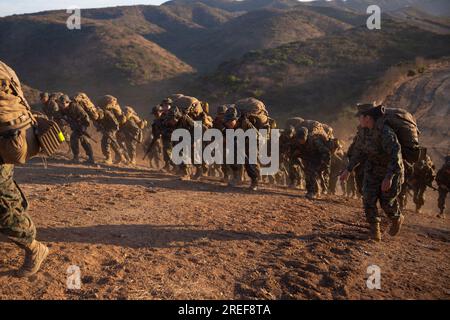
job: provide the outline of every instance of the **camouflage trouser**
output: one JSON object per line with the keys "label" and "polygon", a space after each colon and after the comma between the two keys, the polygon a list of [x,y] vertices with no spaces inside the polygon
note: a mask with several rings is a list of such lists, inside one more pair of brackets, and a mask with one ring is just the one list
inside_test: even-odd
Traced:
{"label": "camouflage trouser", "polygon": [[197,178],[201,176],[208,171],[208,167],[206,163],[200,158],[198,162],[202,161],[202,162],[201,164],[195,162],[194,156],[195,158],[194,149],[194,145],[192,145],[191,148],[191,164],[182,163],[180,166],[181,173],[184,175],[192,175],[190,174],[194,171],[193,169],[195,168],[195,175]]}
{"label": "camouflage trouser", "polygon": [[172,155],[173,143],[171,142],[170,137],[168,138],[163,138],[162,141],[162,152],[164,161],[166,166],[171,165],[175,167],[176,165],[173,163],[172,159]]}
{"label": "camouflage trouser", "polygon": [[319,186],[321,179],[322,172],[319,170],[320,164],[312,161],[303,161],[305,178],[306,186],[307,193],[310,194],[316,195],[318,194],[320,190],[320,186]]}
{"label": "camouflage trouser", "polygon": [[224,169],[223,169],[226,173],[226,175],[232,174],[235,179],[239,179],[242,171],[242,166],[245,170],[245,171],[250,178],[253,183],[257,183],[260,178],[260,168],[258,164],[232,164],[230,165],[224,165]]}
{"label": "camouflage trouser", "polygon": [[415,203],[416,207],[416,209],[420,209],[424,204],[425,203],[424,196],[425,191],[427,186],[422,184],[418,184],[413,187],[413,202]]}
{"label": "camouflage trouser", "polygon": [[108,159],[111,158],[111,149],[120,157],[123,153],[122,149],[119,144],[117,140],[117,131],[115,130],[108,130],[110,131],[105,131],[103,132],[103,136],[101,142],[102,152],[104,156]]}
{"label": "camouflage trouser", "polygon": [[[353,171],[349,176],[348,180],[346,181],[341,181],[341,187],[345,196],[350,197],[354,197],[357,195],[355,174]],[[330,181],[330,185],[331,187],[331,183]]]}
{"label": "camouflage trouser", "polygon": [[363,201],[366,218],[369,223],[380,222],[381,220],[376,203],[379,201],[382,209],[390,219],[395,219],[399,217],[401,212],[399,206],[398,199],[403,181],[403,177],[396,175],[393,177],[391,189],[384,194],[381,190],[381,185],[384,178],[384,175],[365,172],[363,184]]}
{"label": "camouflage trouser", "polygon": [[290,159],[290,160],[288,164],[288,171],[289,181],[291,185],[296,186],[300,186],[301,184],[301,180],[302,176],[301,171],[302,171],[301,164],[300,160],[297,158]]}
{"label": "camouflage trouser", "polygon": [[13,179],[13,175],[14,165],[4,164],[0,166],[0,233],[7,236],[12,241],[20,246],[28,245],[36,238],[36,229],[34,223],[26,212],[28,205],[25,197],[18,186]]}
{"label": "camouflage trouser", "polygon": [[73,130],[72,133],[70,137],[70,144],[74,159],[79,157],[80,149],[80,142],[89,159],[93,159],[93,150],[88,137],[87,137],[83,131],[77,130]]}
{"label": "camouflage trouser", "polygon": [[128,136],[122,136],[119,140],[119,142],[125,151],[128,159],[131,161],[136,161],[137,147],[139,143],[134,137]]}
{"label": "camouflage trouser", "polygon": [[357,192],[361,195],[363,194],[362,188],[363,190],[364,172],[364,166],[365,165],[361,164],[354,169],[355,180]]}
{"label": "camouflage trouser", "polygon": [[334,172],[329,176],[329,184],[328,189],[331,194],[336,194],[336,191],[338,179],[338,173]]}
{"label": "camouflage trouser", "polygon": [[[328,164],[325,170],[322,171],[319,177],[320,179],[320,185],[323,193],[325,193],[329,191],[330,183],[330,178],[331,172],[330,165]],[[337,183],[337,180],[336,181]]]}
{"label": "camouflage trouser", "polygon": [[159,140],[155,143],[154,144],[151,149],[148,156],[149,162],[151,167],[154,167],[154,163],[158,168],[160,165],[162,156],[163,148],[162,144],[161,139],[157,139]]}
{"label": "camouflage trouser", "polygon": [[443,213],[445,209],[446,208],[445,204],[447,195],[448,193],[448,189],[444,188],[440,186],[439,186],[438,190],[439,194],[438,201],[438,207]]}

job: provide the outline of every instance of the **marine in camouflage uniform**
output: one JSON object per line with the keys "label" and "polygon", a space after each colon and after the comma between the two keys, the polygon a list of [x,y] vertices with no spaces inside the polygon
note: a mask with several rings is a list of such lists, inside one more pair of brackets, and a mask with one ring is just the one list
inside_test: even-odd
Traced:
{"label": "marine in camouflage uniform", "polygon": [[[355,198],[359,196],[360,196],[360,194],[357,190],[357,185],[355,177],[355,170],[353,170],[350,174],[348,179],[346,180],[348,181],[341,180],[340,183],[344,196],[351,198]],[[348,165],[349,160],[347,154],[345,154],[343,158],[342,169],[342,170],[346,168]]]}
{"label": "marine in camouflage uniform", "polygon": [[353,147],[347,169],[340,178],[346,180],[350,172],[358,165],[364,161],[363,201],[366,218],[370,225],[371,234],[372,240],[381,241],[381,235],[380,224],[381,218],[378,211],[377,202],[379,201],[382,208],[392,222],[389,232],[393,237],[398,234],[404,219],[399,206],[398,199],[404,179],[404,170],[400,144],[396,135],[392,129],[382,121],[383,114],[381,108],[375,107],[371,104],[358,105],[358,115],[362,127],[369,130],[361,131],[363,136],[359,136]]}
{"label": "marine in camouflage uniform", "polygon": [[125,123],[126,119],[118,103],[116,98],[110,95],[106,95],[101,98],[98,104],[102,111],[97,122],[97,127],[102,134],[101,144],[102,152],[105,157],[104,162],[109,165],[113,163],[112,151],[116,152],[116,158],[119,159],[118,163],[122,162],[127,163],[129,160],[123,149],[117,140],[117,134],[120,128],[120,125]]}
{"label": "marine in camouflage uniform", "polygon": [[[225,160],[224,163],[221,165],[215,163],[209,166],[210,172],[210,176],[216,176],[217,171],[220,177],[221,175],[222,177],[222,181],[226,183],[229,181],[230,176],[230,172],[228,172],[228,168],[225,163]],[[222,105],[217,108],[216,114],[213,120],[213,124],[212,127],[223,132],[225,128],[224,121],[225,114],[228,108],[226,105]]]}
{"label": "marine in camouflage uniform", "polygon": [[[23,193],[17,184],[13,179],[14,165],[6,163],[2,157],[0,151],[0,234],[4,235],[11,241],[25,251],[25,258],[22,267],[17,271],[16,275],[22,277],[30,276],[39,271],[42,263],[46,258],[49,252],[48,248],[43,244],[36,240],[36,229],[35,225],[30,217],[27,213],[28,205],[27,201]],[[23,95],[19,79],[13,70],[0,61],[0,118],[11,117],[15,114],[22,114],[18,119],[13,118],[8,122],[0,122],[0,139],[3,140],[13,139],[21,130],[31,130],[29,127],[31,118],[30,109]]]}
{"label": "marine in camouflage uniform", "polygon": [[296,136],[296,149],[297,149],[303,164],[306,183],[306,188],[307,192],[306,197],[310,199],[315,199],[319,197],[321,193],[320,186],[321,175],[326,168],[330,161],[331,153],[329,146],[322,135],[309,135],[308,128],[302,127],[297,129]]}
{"label": "marine in camouflage uniform", "polygon": [[417,161],[414,165],[412,177],[408,184],[411,188],[413,192],[413,201],[416,206],[416,213],[420,213],[420,211],[425,202],[424,198],[424,194],[427,188],[427,186],[431,186],[436,174],[434,165],[430,157],[426,154],[425,159]]}
{"label": "marine in camouflage uniform", "polygon": [[[179,129],[185,129],[190,132],[193,137],[194,128],[195,124],[193,119],[185,112],[183,112],[177,107],[172,107],[166,115],[163,120],[163,129],[160,133],[163,143],[167,145],[167,150],[170,150],[170,154],[166,154],[169,159],[166,160],[171,162],[175,168],[176,166],[172,160],[172,144],[171,137],[174,130]],[[179,171],[182,180],[190,180],[191,176],[190,170],[192,165],[187,163],[183,163],[178,166]],[[193,161],[194,154],[192,149],[191,151],[191,161]],[[202,165],[196,165],[197,169]]]}
{"label": "marine in camouflage uniform", "polygon": [[[363,192],[364,169],[366,160],[361,153],[359,156],[359,162],[353,169],[351,173],[350,178],[351,180],[352,174],[354,177],[355,185],[358,195],[361,196]],[[365,135],[369,130],[366,128],[362,128],[358,126],[356,135],[354,136],[353,140],[348,149],[347,154],[348,159],[347,160],[347,165],[350,158],[356,154],[355,146],[359,145],[364,143],[364,139]],[[352,183],[350,180],[350,185]],[[343,181],[346,182],[348,181]]]}
{"label": "marine in camouflage uniform", "polygon": [[[207,112],[204,108],[209,108],[207,102],[201,102],[193,106],[188,110],[187,115],[189,117],[196,122],[201,122],[203,134],[207,130],[213,127],[213,119],[209,116]],[[200,179],[204,174],[208,172],[208,166],[203,160],[201,164],[196,164],[192,165],[196,168],[196,172],[193,178],[195,180]],[[193,130],[192,133],[192,154],[194,157],[194,143]],[[205,142],[202,142],[202,151],[205,146]],[[192,130],[189,124],[188,130]]]}
{"label": "marine in camouflage uniform", "polygon": [[170,172],[176,168],[176,167],[171,159],[172,149],[173,145],[171,139],[172,128],[166,126],[166,119],[172,107],[173,100],[170,98],[165,98],[159,105],[153,108],[153,115],[156,117],[152,123],[152,138],[147,149],[150,155],[150,162],[152,159],[159,159],[161,154],[165,164],[162,170],[168,172]]}
{"label": "marine in camouflage uniform", "polygon": [[125,111],[126,122],[120,128],[119,135],[118,133],[119,142],[123,147],[124,150],[128,153],[128,157],[131,165],[136,165],[136,158],[137,148],[138,144],[142,143],[143,139],[143,129],[146,127],[147,123],[146,121],[140,118],[132,107],[126,106]]}
{"label": "marine in camouflage uniform", "polygon": [[[244,168],[251,181],[250,189],[254,191],[258,190],[258,183],[260,179],[260,168],[258,163],[253,164],[249,162],[250,156],[249,151],[250,153],[249,145],[247,139],[246,140],[244,148],[245,157],[245,161],[244,165],[240,164],[237,164],[237,153],[238,155],[237,144],[235,140],[234,147],[234,156],[235,154],[234,164],[229,164],[228,167],[232,172],[233,178],[230,182],[230,186],[234,186],[242,179],[240,178],[242,167]],[[244,132],[250,129],[257,129],[257,124],[253,122],[257,119],[250,118],[246,116],[238,115],[238,111],[234,108],[229,108],[226,112],[224,118],[224,124],[225,126],[223,132],[225,138],[226,134],[226,129],[234,129],[232,130],[242,129]],[[226,145],[226,139],[224,139],[225,147],[228,148],[230,147]],[[226,152],[224,152],[224,156],[226,156]]]}
{"label": "marine in camouflage uniform", "polygon": [[76,101],[71,101],[68,96],[64,95],[59,99],[62,106],[61,111],[64,115],[64,119],[68,122],[72,131],[70,138],[70,145],[73,156],[73,162],[80,162],[79,153],[80,155],[80,143],[89,159],[85,162],[91,165],[95,163],[93,151],[88,132],[87,131],[91,125],[91,121],[88,114],[80,104]]}
{"label": "marine in camouflage uniform", "polygon": [[331,158],[329,168],[325,171],[328,172],[328,193],[335,195],[337,186],[338,178],[340,173],[344,168],[344,155],[342,151],[342,146],[341,142],[337,139],[333,138],[328,143],[330,146]]}
{"label": "marine in camouflage uniform", "polygon": [[436,182],[438,186],[439,197],[438,198],[438,204],[439,212],[438,217],[445,217],[445,208],[446,208],[445,204],[447,195],[450,190],[450,156],[445,157],[445,162],[442,168],[438,172],[436,176]]}
{"label": "marine in camouflage uniform", "polygon": [[163,170],[169,172],[177,167],[172,160],[172,152],[173,144],[171,140],[171,135],[173,131],[176,127],[177,120],[174,120],[174,124],[171,120],[169,124],[168,119],[179,115],[180,111],[178,110],[174,115],[174,109],[170,108],[166,113],[164,113],[159,117],[154,120],[152,124],[152,139],[147,149],[152,150],[161,140],[162,146],[162,156],[165,163]]}
{"label": "marine in camouflage uniform", "polygon": [[289,187],[294,188],[301,188],[302,184],[302,179],[303,165],[300,156],[299,151],[296,147],[296,138],[295,140],[296,133],[296,129],[291,125],[288,129],[284,130],[280,136],[280,168],[286,172]]}
{"label": "marine in camouflage uniform", "polygon": [[51,120],[55,119],[55,114],[57,114],[59,110],[57,103],[53,100],[50,100],[50,98],[48,92],[41,92],[40,95],[40,108],[45,115]]}

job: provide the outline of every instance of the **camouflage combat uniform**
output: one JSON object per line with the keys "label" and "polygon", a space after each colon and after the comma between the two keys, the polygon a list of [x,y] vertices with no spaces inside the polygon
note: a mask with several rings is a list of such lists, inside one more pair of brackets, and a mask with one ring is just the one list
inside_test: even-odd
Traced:
{"label": "camouflage combat uniform", "polygon": [[[404,170],[401,152],[401,146],[393,130],[388,125],[381,125],[379,121],[372,130],[359,130],[350,158],[347,170],[351,172],[359,164],[364,163],[364,174],[362,190],[364,207],[366,216],[369,223],[377,223],[381,221],[377,207],[377,201],[379,201],[382,208],[387,215],[393,220],[398,219],[401,215],[397,197],[399,195],[404,178]],[[392,178],[392,185],[389,191],[385,193],[381,191],[381,185],[384,178]]]}
{"label": "camouflage combat uniform", "polygon": [[306,128],[300,128],[306,130],[306,134],[307,138],[305,144],[296,144],[303,164],[306,183],[307,197],[314,198],[320,195],[320,187],[321,175],[330,162],[331,154],[329,147],[327,143],[322,136],[316,135],[308,135]]}
{"label": "camouflage combat uniform", "polygon": [[122,148],[117,140],[117,133],[120,128],[120,122],[113,110],[104,110],[102,118],[98,120],[98,127],[102,133],[101,146],[103,155],[105,156],[105,163],[112,163],[112,150],[116,153],[117,158],[125,162],[128,160]]}
{"label": "camouflage combat uniform", "polygon": [[[344,161],[342,157],[338,154],[334,153],[331,156],[330,174],[329,177],[329,193],[334,195],[336,194],[336,190],[338,179],[339,174],[344,168]],[[345,193],[344,189],[343,192]]]}
{"label": "camouflage combat uniform", "polygon": [[[25,134],[32,133],[30,126],[36,121],[32,115],[31,110],[24,97],[20,82],[14,71],[0,60],[0,139],[2,143],[2,147],[15,144],[15,151],[7,148],[0,150],[0,233],[24,250],[25,256],[22,267],[16,272],[16,276],[27,277],[36,274],[49,253],[49,249],[42,243],[36,240],[36,228],[31,218],[26,212],[28,208],[28,203],[22,191],[13,179],[14,165],[4,162],[15,161],[7,158],[17,151],[18,154],[24,152],[24,146],[30,151],[29,156],[35,155],[39,150],[40,146],[33,146],[32,140],[23,140],[19,138],[19,133]],[[17,161],[21,163],[27,160],[28,156]],[[20,144],[15,143],[20,140]]]}
{"label": "camouflage combat uniform", "polygon": [[[359,191],[357,189],[356,177],[355,173],[356,169],[354,169],[350,174],[348,179],[347,180],[347,181],[342,180],[340,181],[341,185],[341,188],[345,196],[354,198],[360,195]],[[346,155],[344,155],[343,163],[343,167],[341,168],[347,168],[349,161],[347,153]],[[362,165],[358,165],[358,169],[360,166]]]}
{"label": "camouflage combat uniform", "polygon": [[440,211],[439,215],[444,217],[446,205],[445,204],[447,195],[450,190],[450,157],[446,157],[449,158],[446,162],[443,167],[439,170],[436,176],[436,182],[438,186],[439,197],[438,198],[438,207]]}
{"label": "camouflage combat uniform", "polygon": [[121,127],[118,135],[120,144],[122,145],[124,150],[126,151],[131,164],[136,164],[137,145],[143,142],[143,130],[147,124],[147,122],[139,117],[132,107],[126,107],[125,109],[126,121]]}
{"label": "camouflage combat uniform", "polygon": [[88,162],[93,163],[94,159],[93,151],[87,131],[91,124],[89,116],[82,106],[76,101],[72,101],[67,109],[64,110],[65,118],[69,124],[72,131],[70,138],[70,145],[73,155],[74,161],[79,161],[80,143],[85,151],[88,158]]}
{"label": "camouflage combat uniform", "polygon": [[13,179],[14,166],[10,164],[0,164],[0,233],[4,234],[12,241],[20,246],[28,245],[32,243],[36,236],[36,229],[34,224],[30,217],[26,212],[28,208],[28,203],[23,193]]}
{"label": "camouflage combat uniform", "polygon": [[42,103],[42,110],[45,115],[51,120],[54,120],[58,118],[59,108],[59,107],[55,99],[56,98],[49,98],[47,102],[46,103]]}
{"label": "camouflage combat uniform", "polygon": [[434,168],[434,166],[430,157],[427,155],[425,160],[421,160],[415,163],[413,170],[412,178],[409,183],[410,186],[413,191],[413,200],[416,206],[416,211],[419,212],[425,201],[424,196],[427,186],[431,186],[436,174]]}

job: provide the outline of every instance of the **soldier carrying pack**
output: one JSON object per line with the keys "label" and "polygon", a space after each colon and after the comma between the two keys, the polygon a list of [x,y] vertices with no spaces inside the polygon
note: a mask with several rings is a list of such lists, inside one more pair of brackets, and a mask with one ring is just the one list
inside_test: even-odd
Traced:
{"label": "soldier carrying pack", "polygon": [[19,164],[24,164],[26,160],[36,155],[42,150],[49,156],[55,152],[59,146],[64,141],[64,137],[58,125],[53,121],[48,120],[45,116],[36,116],[32,114],[31,109],[23,95],[19,80],[15,72],[0,60],[0,163]]}
{"label": "soldier carrying pack", "polygon": [[397,108],[387,108],[383,106],[378,106],[381,110],[383,114],[382,121],[378,122],[381,127],[385,124],[389,125],[395,133],[401,146],[403,159],[412,164],[419,160],[421,149],[419,143],[419,138],[420,132],[418,128],[416,120],[412,114],[403,109]]}

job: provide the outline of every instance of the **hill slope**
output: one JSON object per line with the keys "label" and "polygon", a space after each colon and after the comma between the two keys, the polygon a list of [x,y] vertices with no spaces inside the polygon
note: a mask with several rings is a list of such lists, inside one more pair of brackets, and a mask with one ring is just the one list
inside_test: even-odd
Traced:
{"label": "hill slope", "polygon": [[399,82],[394,89],[393,92],[386,97],[385,103],[390,106],[401,107],[405,108],[414,114],[420,126],[422,144],[428,148],[435,161],[440,165],[444,156],[450,153],[450,59],[448,59],[430,64],[423,73],[418,73]]}
{"label": "hill slope", "polygon": [[348,106],[359,101],[365,91],[390,67],[402,62],[413,61],[419,56],[435,58],[450,55],[450,35],[440,35],[414,28],[392,21],[386,21],[381,31],[370,32],[364,27],[359,27],[337,34],[301,42],[295,42],[272,49],[258,51],[246,54],[242,59],[223,64],[216,72],[204,79],[202,90],[206,96],[211,96],[221,102],[228,102],[245,95],[254,95],[260,97],[269,104],[274,115],[285,116],[302,114],[306,116],[323,118],[329,121]]}

